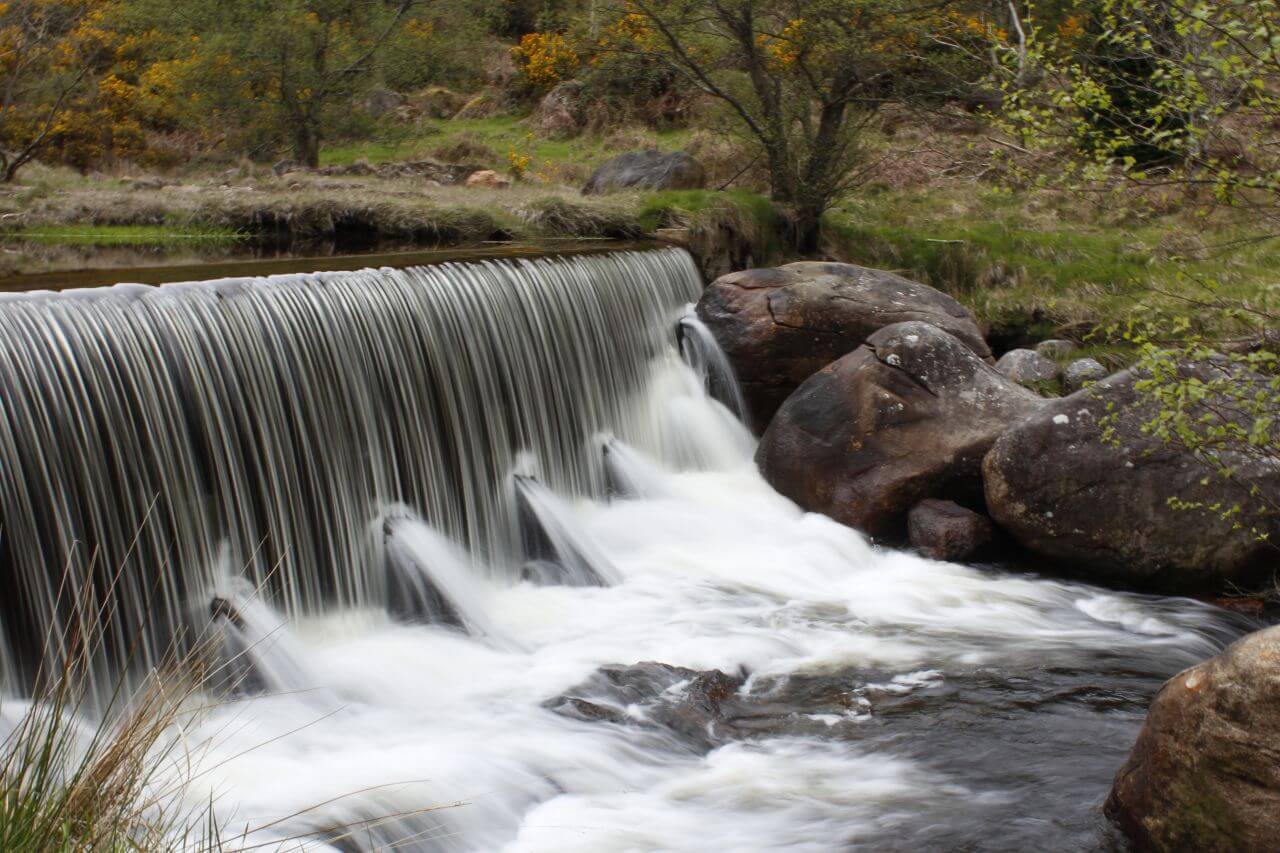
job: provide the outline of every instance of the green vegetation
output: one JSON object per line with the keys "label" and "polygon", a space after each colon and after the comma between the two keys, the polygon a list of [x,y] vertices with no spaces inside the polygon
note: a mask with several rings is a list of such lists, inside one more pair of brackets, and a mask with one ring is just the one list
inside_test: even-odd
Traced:
{"label": "green vegetation", "polygon": [[244,233],[229,229],[190,227],[174,227],[159,225],[107,225],[55,224],[46,226],[28,227],[0,232],[0,241],[63,244],[88,244],[98,246],[181,246],[196,243],[226,244],[245,239]]}
{"label": "green vegetation", "polygon": [[1011,193],[993,189],[982,192],[936,188],[930,193],[881,193],[849,198],[828,217],[828,237],[841,255],[861,264],[893,269],[947,291],[969,305],[983,321],[995,327],[1020,324],[1037,327],[1044,338],[1066,330],[1081,336],[1140,306],[1171,305],[1195,290],[1194,283],[1213,277],[1221,295],[1245,300],[1275,288],[1274,270],[1280,267],[1280,243],[1245,239],[1251,233],[1239,224],[1207,225],[1179,214],[1143,217],[1123,224],[1106,222],[1117,213],[1082,203],[1078,197],[1063,192]]}

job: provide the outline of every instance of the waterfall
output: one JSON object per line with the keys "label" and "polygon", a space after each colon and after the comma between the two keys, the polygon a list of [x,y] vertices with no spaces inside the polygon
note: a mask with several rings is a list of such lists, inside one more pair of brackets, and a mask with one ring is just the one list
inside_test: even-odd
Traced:
{"label": "waterfall", "polygon": [[501,578],[516,579],[523,561],[508,483],[522,453],[537,459],[543,487],[565,497],[601,494],[606,480],[597,435],[606,431],[641,447],[654,444],[649,421],[625,416],[647,380],[652,358],[669,348],[673,323],[702,286],[695,265],[683,250],[666,249],[534,260],[499,260],[410,268],[19,294],[0,298],[0,614],[17,658],[30,659],[49,630],[62,637],[106,607],[112,615],[99,651],[105,666],[124,670],[158,661],[172,633],[196,612],[208,623],[210,592],[219,582],[224,553],[251,588],[265,590],[286,618],[339,605],[384,605],[389,587],[383,544],[369,533],[385,507],[402,504]]}

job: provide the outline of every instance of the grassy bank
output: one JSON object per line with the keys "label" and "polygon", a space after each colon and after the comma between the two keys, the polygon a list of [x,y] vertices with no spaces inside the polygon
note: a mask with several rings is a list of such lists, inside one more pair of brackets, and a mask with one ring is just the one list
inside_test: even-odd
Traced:
{"label": "grassy bank", "polygon": [[1255,239],[1247,220],[1201,220],[1188,211],[1153,212],[1136,209],[1132,199],[1082,199],[1076,195],[1044,191],[1013,194],[987,187],[933,187],[928,193],[868,192],[846,201],[830,216],[828,232],[831,252],[849,261],[894,270],[947,291],[969,306],[997,337],[1040,339],[1056,335],[1081,336],[1134,315],[1187,306],[1187,301],[1219,297],[1251,304],[1274,301],[1279,285],[1273,271],[1280,267],[1280,241]]}

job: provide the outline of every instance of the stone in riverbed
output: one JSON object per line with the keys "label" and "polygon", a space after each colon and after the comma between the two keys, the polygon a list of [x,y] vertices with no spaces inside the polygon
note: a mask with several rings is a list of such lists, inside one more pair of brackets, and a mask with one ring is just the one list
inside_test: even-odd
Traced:
{"label": "stone in riverbed", "polygon": [[964,307],[943,292],[887,272],[846,264],[803,261],[776,268],[746,270],[723,276],[708,286],[697,306],[698,315],[714,334],[732,364],[741,385],[755,431],[762,432],[786,398],[814,373],[860,347],[873,332],[895,323],[916,320],[926,322],[958,338],[981,359],[990,358],[990,351],[974,318]]}
{"label": "stone in riverbed", "polygon": [[1035,351],[1027,349],[1016,349],[1008,352],[997,361],[996,369],[1020,385],[1039,391],[1053,391],[1061,373],[1057,363]]}
{"label": "stone in riverbed", "polygon": [[1147,721],[1124,767],[1119,772],[1104,809],[1138,850],[1175,851],[1274,851],[1280,841],[1280,628],[1271,628],[1245,637],[1217,656],[1179,674],[1166,683],[1151,705]]}
{"label": "stone in riverbed", "polygon": [[[1055,400],[1011,426],[995,443],[983,464],[986,504],[994,521],[1027,549],[1073,566],[1094,579],[1125,582],[1146,590],[1223,589],[1229,582],[1247,583],[1275,564],[1275,548],[1248,528],[1209,509],[1181,509],[1170,505],[1169,498],[1205,506],[1257,505],[1247,492],[1253,486],[1280,500],[1280,470],[1265,460],[1238,459],[1237,481],[1229,481],[1192,454],[1142,433],[1152,414],[1129,371],[1114,375],[1070,396]],[[1260,521],[1272,541],[1280,538],[1276,519],[1268,517]],[[1103,440],[1109,426],[1113,440]]]}
{"label": "stone in riverbed", "polygon": [[993,528],[989,518],[950,501],[928,499],[916,505],[908,514],[908,535],[910,544],[927,558],[944,561],[960,561],[971,557],[992,541]]}
{"label": "stone in riverbed", "polygon": [[925,498],[942,498],[977,505],[982,501],[981,460],[1009,424],[1035,411],[1046,401],[997,372],[961,340],[923,321],[894,324],[873,333],[864,345],[814,374],[783,404],[761,440],[755,459],[762,473],[774,488],[801,506],[878,537],[901,538],[906,531],[906,512]]}

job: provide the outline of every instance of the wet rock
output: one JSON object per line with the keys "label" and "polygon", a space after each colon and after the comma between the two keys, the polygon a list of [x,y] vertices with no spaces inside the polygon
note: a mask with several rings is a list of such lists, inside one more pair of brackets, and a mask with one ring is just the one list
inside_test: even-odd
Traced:
{"label": "wet rock", "polygon": [[466,187],[472,189],[478,188],[493,189],[503,189],[511,187],[511,180],[492,170],[481,170],[473,173],[466,179]]}
{"label": "wet rock", "polygon": [[866,344],[813,375],[783,404],[761,440],[755,459],[764,476],[777,490],[803,507],[879,537],[900,537],[905,532],[907,511],[925,498],[943,498],[976,505],[981,499],[981,463],[984,455],[1008,425],[1035,411],[1045,401],[997,372],[960,339],[922,321],[893,324],[870,335]]}
{"label": "wet rock", "polygon": [[728,739],[730,735],[723,730],[728,709],[743,682],[742,678],[729,675],[718,670],[700,671],[653,662],[643,662],[630,666],[607,666],[600,669],[588,680],[547,703],[546,707],[562,715],[586,721],[628,722],[670,730],[686,742],[701,748],[709,748]]}
{"label": "wet rock", "polygon": [[1035,351],[1027,349],[1015,349],[1002,356],[996,364],[996,369],[1020,385],[1039,391],[1053,391],[1061,373],[1057,363]]}
{"label": "wet rock", "polygon": [[960,561],[972,556],[991,542],[993,531],[991,521],[984,516],[950,501],[930,499],[917,504],[908,514],[908,534],[910,544],[924,556],[931,559],[947,561]]}
{"label": "wet rock", "polygon": [[1067,357],[1078,350],[1079,346],[1073,341],[1061,339],[1050,339],[1036,345],[1035,352],[1049,359],[1062,359]]}
{"label": "wet rock", "polygon": [[1119,771],[1105,809],[1139,850],[1254,851],[1275,850],[1280,836],[1280,685],[1280,628],[1271,628],[1245,637],[1216,657],[1181,673],[1167,682],[1153,701],[1144,727],[1124,767]]}
{"label": "wet rock", "polygon": [[699,189],[706,185],[706,173],[699,162],[687,153],[647,150],[626,153],[609,160],[597,169],[582,190],[583,194],[594,195],[629,190]]}
{"label": "wet rock", "polygon": [[1063,371],[1062,383],[1065,392],[1071,394],[1084,388],[1086,384],[1096,382],[1106,378],[1110,373],[1101,363],[1092,358],[1082,358],[1071,362]]}
{"label": "wet rock", "polygon": [[582,133],[583,109],[582,105],[583,85],[580,81],[564,81],[557,85],[543,97],[529,121],[531,127],[538,135],[553,139],[569,139]]}
{"label": "wet rock", "polygon": [[[1169,497],[1206,506],[1252,505],[1245,482],[1280,498],[1280,471],[1262,461],[1239,459],[1238,483],[1227,480],[1194,456],[1143,434],[1142,427],[1152,417],[1135,385],[1134,375],[1126,370],[1065,398],[1055,400],[1016,423],[994,444],[983,465],[987,507],[994,521],[1025,547],[1065,563],[1094,578],[1123,582],[1145,589],[1221,588],[1228,581],[1245,582],[1274,562],[1274,548],[1248,529],[1208,509],[1178,509],[1169,504]],[[1103,431],[1110,425],[1114,441],[1103,441]]]}
{"label": "wet rock", "polygon": [[704,752],[733,740],[761,737],[793,736],[798,737],[856,735],[874,703],[884,702],[890,711],[911,691],[895,683],[859,683],[870,680],[892,682],[892,675],[873,676],[852,670],[829,674],[763,678],[748,692],[745,675],[730,675],[718,670],[701,671],[654,662],[642,662],[631,666],[603,666],[585,681],[543,705],[551,710],[575,720],[626,725],[672,733],[688,748]]}
{"label": "wet rock", "polygon": [[696,308],[700,317],[712,331],[736,370],[755,430],[762,432],[785,399],[813,374],[862,345],[873,332],[895,323],[914,320],[924,321],[958,338],[981,359],[991,355],[973,316],[954,299],[930,287],[887,272],[847,264],[804,262],[779,267],[736,272],[717,279],[706,289]]}

